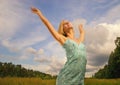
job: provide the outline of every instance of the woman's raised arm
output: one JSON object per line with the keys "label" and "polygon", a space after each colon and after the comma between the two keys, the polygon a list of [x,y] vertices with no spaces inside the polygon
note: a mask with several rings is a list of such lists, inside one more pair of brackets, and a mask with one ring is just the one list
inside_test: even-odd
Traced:
{"label": "woman's raised arm", "polygon": [[84,36],[85,32],[84,31],[82,23],[81,25],[80,23],[79,28],[80,36],[78,40],[79,43],[84,41]]}
{"label": "woman's raised arm", "polygon": [[55,29],[49,21],[42,13],[40,10],[34,7],[31,8],[31,9],[33,13],[37,14],[41,20],[45,25],[53,36],[56,40],[60,41],[61,40],[61,36]]}

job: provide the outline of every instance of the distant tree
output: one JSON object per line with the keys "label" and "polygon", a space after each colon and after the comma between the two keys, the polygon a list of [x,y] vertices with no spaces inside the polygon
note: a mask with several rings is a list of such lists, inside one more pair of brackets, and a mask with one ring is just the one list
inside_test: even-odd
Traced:
{"label": "distant tree", "polygon": [[97,78],[120,78],[120,37],[116,37],[118,38],[115,40],[115,43],[116,47],[113,52],[111,52],[108,62],[108,65],[105,65],[103,69],[101,69],[96,73],[95,73],[94,77]]}
{"label": "distant tree", "polygon": [[108,63],[109,75],[110,78],[120,78],[120,37],[117,37],[116,41],[115,39],[116,49],[114,50],[115,51],[111,53]]}
{"label": "distant tree", "polygon": [[20,65],[15,65],[10,62],[11,63],[5,63],[7,62],[4,63],[0,62],[0,77],[37,77],[43,79],[48,79],[57,78],[55,77],[57,76],[53,77],[49,74],[46,74],[38,71],[34,71],[30,69],[27,69],[23,67]]}

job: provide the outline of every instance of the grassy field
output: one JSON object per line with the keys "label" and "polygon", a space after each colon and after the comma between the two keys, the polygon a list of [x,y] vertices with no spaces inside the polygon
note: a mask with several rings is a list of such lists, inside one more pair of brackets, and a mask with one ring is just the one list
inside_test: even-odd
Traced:
{"label": "grassy field", "polygon": [[[55,79],[49,80],[43,80],[39,78],[0,78],[0,85],[55,85],[55,81],[56,83]],[[85,85],[120,85],[120,79],[85,79]]]}

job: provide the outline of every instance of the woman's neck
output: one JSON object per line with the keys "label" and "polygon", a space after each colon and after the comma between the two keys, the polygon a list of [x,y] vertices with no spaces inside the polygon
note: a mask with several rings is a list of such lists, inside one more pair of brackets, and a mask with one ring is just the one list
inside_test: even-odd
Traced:
{"label": "woman's neck", "polygon": [[68,33],[67,36],[69,38],[74,40],[75,39],[73,34]]}

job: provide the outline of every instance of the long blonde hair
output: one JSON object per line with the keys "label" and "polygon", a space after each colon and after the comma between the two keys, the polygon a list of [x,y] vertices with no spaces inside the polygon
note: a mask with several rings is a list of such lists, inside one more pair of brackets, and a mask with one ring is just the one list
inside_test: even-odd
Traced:
{"label": "long blonde hair", "polygon": [[58,31],[58,33],[63,35],[63,36],[67,37],[66,33],[63,31],[63,27],[64,21],[63,19],[60,23]]}

